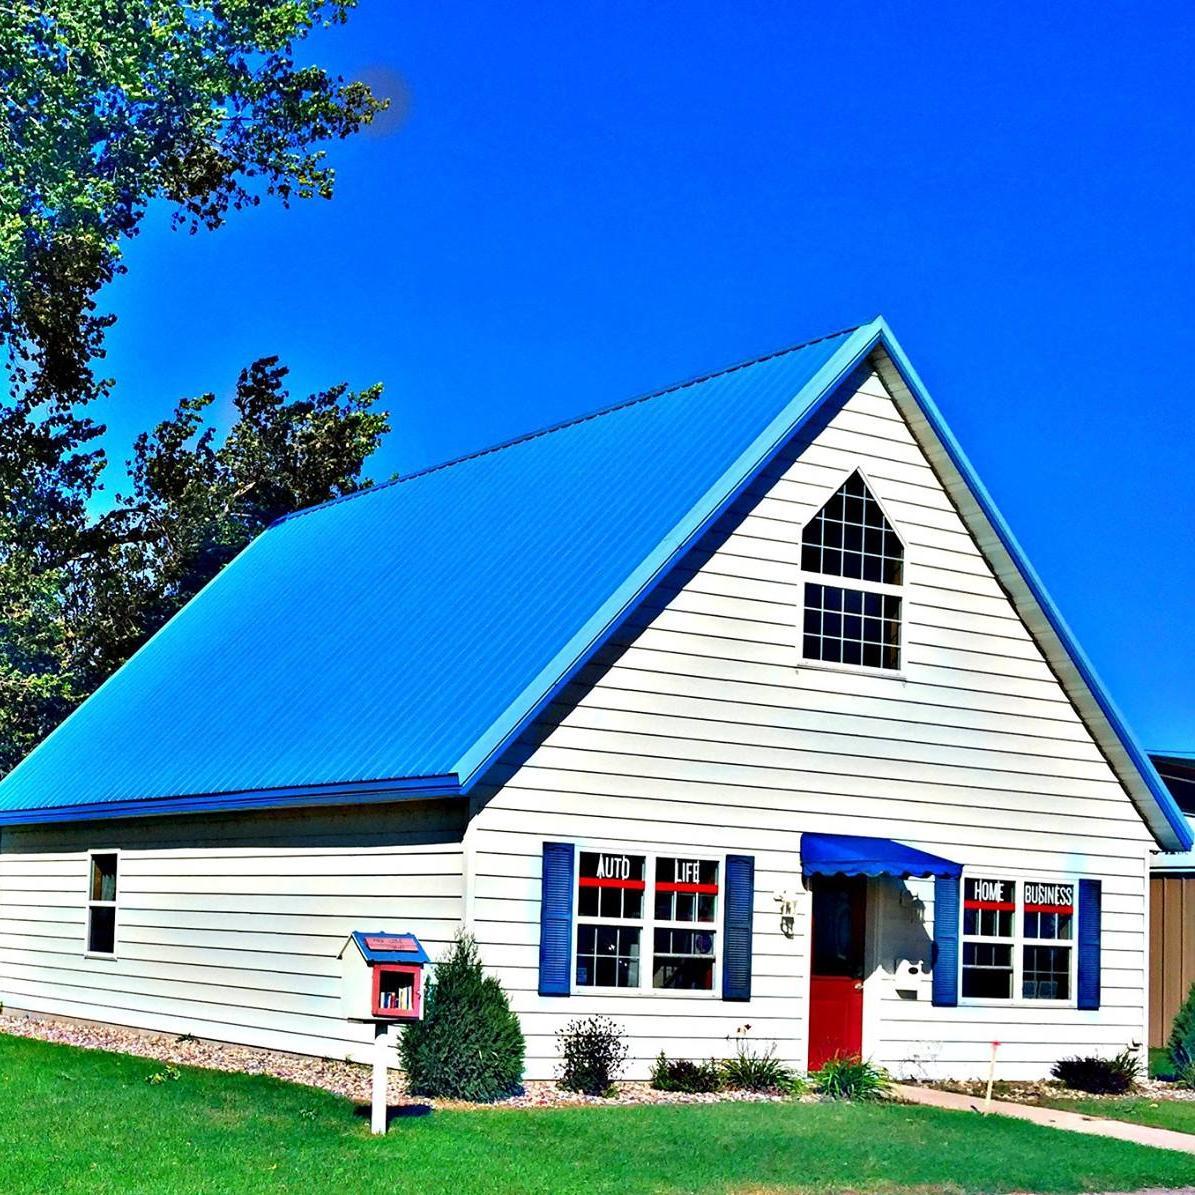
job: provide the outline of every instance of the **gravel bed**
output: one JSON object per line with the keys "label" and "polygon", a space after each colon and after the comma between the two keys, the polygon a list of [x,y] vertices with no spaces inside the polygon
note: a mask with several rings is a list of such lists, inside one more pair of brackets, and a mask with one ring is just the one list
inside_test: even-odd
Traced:
{"label": "gravel bed", "polygon": [[[1074,1090],[1055,1080],[1027,1081],[997,1081],[993,1088],[993,1098],[1028,1104],[1040,1103],[1043,1099],[1058,1100],[1115,1100],[1129,1098],[1175,1101],[1195,1101],[1195,1090],[1181,1088],[1172,1082],[1150,1078],[1139,1079],[1133,1090],[1121,1095],[1103,1095]],[[986,1093],[986,1080],[946,1080],[935,1082],[924,1082],[917,1085],[983,1098]]]}
{"label": "gravel bed", "polygon": [[[97,1023],[0,1012],[0,1033],[85,1048],[124,1053],[168,1063],[236,1073],[263,1075],[324,1090],[360,1103],[371,1101],[371,1068],[363,1064],[307,1056]],[[526,1108],[586,1105],[677,1104],[705,1104],[723,1101],[756,1102],[782,1102],[791,1098],[779,1092],[732,1092],[689,1094],[657,1091],[644,1082],[619,1083],[617,1098],[591,1097],[561,1090],[552,1082],[529,1082],[521,1095],[489,1105],[413,1096],[405,1091],[400,1073],[391,1070],[388,1097],[390,1105],[428,1105],[440,1108]]]}

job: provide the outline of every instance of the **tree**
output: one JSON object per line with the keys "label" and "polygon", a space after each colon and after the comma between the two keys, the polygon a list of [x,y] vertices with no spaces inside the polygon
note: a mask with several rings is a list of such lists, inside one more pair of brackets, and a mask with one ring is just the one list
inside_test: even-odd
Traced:
{"label": "tree", "polygon": [[[0,0],[0,337],[7,355],[8,400],[0,404],[0,771],[9,768],[244,543],[269,514],[358,486],[362,462],[385,427],[385,414],[370,412],[377,390],[351,395],[343,385],[300,403],[287,402],[276,361],[259,362],[242,381],[237,427],[218,450],[204,420],[211,396],[190,400],[134,450],[134,495],[95,527],[87,511],[106,461],[87,405],[111,386],[95,372],[113,316],[98,309],[99,291],[122,270],[122,250],[155,200],[170,207],[176,226],[216,230],[232,212],[272,195],[281,202],[332,194],[334,178],[323,144],[356,132],[386,105],[365,87],[296,61],[296,47],[316,29],[344,22],[353,0]],[[266,484],[264,469],[302,460],[287,482]]]}
{"label": "tree", "polygon": [[96,312],[96,294],[120,270],[123,241],[136,234],[151,201],[166,200],[177,224],[215,230],[232,210],[259,203],[264,194],[282,200],[331,195],[335,177],[320,144],[355,132],[385,106],[363,83],[348,83],[295,60],[295,48],[314,28],[344,22],[353,0],[35,0],[6,0],[0,7],[0,98],[5,118],[0,133],[0,331],[10,351],[14,395],[33,408],[48,403],[59,409],[91,399],[108,387],[92,372],[113,317]]}
{"label": "tree", "polygon": [[406,1025],[400,1044],[400,1057],[409,1088],[415,1094],[489,1103],[520,1091],[526,1046],[520,1025],[497,978],[485,973],[473,937],[460,932],[437,965],[426,988],[423,1019]]}
{"label": "tree", "polygon": [[289,371],[273,356],[256,361],[239,375],[234,401],[237,418],[222,443],[205,420],[216,397],[210,393],[180,401],[172,417],[137,439],[129,466],[133,489],[95,526],[87,551],[74,562],[67,587],[70,636],[87,654],[75,663],[88,691],[118,666],[264,529],[281,516],[369,486],[361,477],[363,466],[389,427],[387,413],[374,409],[382,391],[379,385],[354,393],[343,383],[300,400],[292,400],[284,384]]}

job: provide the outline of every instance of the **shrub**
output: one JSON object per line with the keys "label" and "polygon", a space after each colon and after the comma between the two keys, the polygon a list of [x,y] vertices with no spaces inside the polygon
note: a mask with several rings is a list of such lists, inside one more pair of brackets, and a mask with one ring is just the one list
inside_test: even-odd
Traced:
{"label": "shrub", "polygon": [[1180,1007],[1174,1019],[1168,1045],[1170,1060],[1176,1073],[1181,1074],[1190,1067],[1195,1066],[1195,984],[1193,982],[1184,1002]]}
{"label": "shrub", "polygon": [[1188,1090],[1195,1090],[1195,1063],[1191,1063],[1180,1070],[1173,1076],[1173,1081],[1176,1086]]}
{"label": "shrub", "polygon": [[793,1093],[804,1085],[790,1068],[775,1057],[776,1047],[774,1042],[769,1044],[766,1049],[756,1048],[749,1037],[750,1025],[744,1025],[735,1031],[735,1057],[721,1061],[720,1069],[723,1085],[732,1090],[759,1091],[778,1090]]}
{"label": "shrub", "polygon": [[606,1016],[594,1016],[572,1021],[557,1033],[561,1055],[558,1085],[564,1089],[591,1095],[605,1096],[610,1094],[627,1056],[628,1048],[622,1029]]}
{"label": "shrub", "polygon": [[1140,1048],[1133,1044],[1112,1058],[1104,1058],[1093,1056],[1063,1058],[1052,1069],[1051,1074],[1069,1088],[1095,1094],[1121,1094],[1134,1089],[1140,1070]]}
{"label": "shrub", "polygon": [[722,1083],[718,1065],[715,1061],[699,1062],[683,1060],[669,1060],[662,1051],[652,1069],[651,1086],[657,1090],[688,1093],[712,1093],[721,1089]]}
{"label": "shrub", "polygon": [[812,1075],[813,1086],[818,1093],[832,1099],[855,1101],[871,1101],[886,1098],[891,1083],[887,1072],[856,1055],[833,1057]]}
{"label": "shrub", "polygon": [[525,1046],[520,1025],[497,979],[484,973],[473,938],[460,933],[438,965],[425,991],[424,1020],[407,1025],[400,1044],[400,1056],[409,1087],[413,1094],[487,1102],[520,1092]]}

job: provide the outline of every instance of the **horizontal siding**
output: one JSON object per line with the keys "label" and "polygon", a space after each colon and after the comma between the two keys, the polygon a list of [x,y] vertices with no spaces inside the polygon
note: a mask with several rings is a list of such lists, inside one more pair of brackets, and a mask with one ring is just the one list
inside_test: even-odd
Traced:
{"label": "horizontal siding", "polygon": [[[461,921],[463,803],[414,803],[343,810],[253,814],[6,830],[0,838],[0,1000],[12,1007],[334,1057],[364,1057],[373,1029],[345,1022],[341,1013],[339,953],[351,929],[414,930],[434,955],[451,937]],[[117,957],[114,961],[84,957],[87,848],[120,848]]]}
{"label": "horizontal siding", "polygon": [[[893,987],[893,965],[932,935],[932,886],[923,885],[924,917],[911,941],[899,895],[877,884],[865,1043],[874,1056],[902,1074],[984,1074],[992,1040],[1001,1040],[1000,1073],[1008,1077],[1040,1076],[1062,1053],[1112,1050],[1143,1037],[1145,974],[1145,860],[1148,832],[968,533],[893,403],[872,377],[812,442],[775,461],[486,779],[470,834],[474,881],[470,914],[487,962],[501,977],[524,1021],[532,1077],[553,1073],[556,1030],[574,1016],[605,1011],[628,1027],[632,1075],[642,1075],[661,1048],[693,1058],[730,1052],[736,1027],[748,1022],[793,1062],[804,1064],[809,947],[809,899],[802,893],[791,938],[781,932],[773,891],[800,889],[799,842],[805,830],[893,836],[976,867],[1015,877],[1085,874],[1104,880],[1103,1007],[1097,1012],[1037,1007],[932,1009],[927,984],[911,999]],[[618,995],[541,999],[537,994],[540,845],[551,838],[680,853],[741,852],[756,856],[754,986],[747,1006],[694,995]],[[799,567],[800,530],[850,471],[861,466],[906,544],[904,669],[894,677],[801,666],[796,635],[802,594]]]}

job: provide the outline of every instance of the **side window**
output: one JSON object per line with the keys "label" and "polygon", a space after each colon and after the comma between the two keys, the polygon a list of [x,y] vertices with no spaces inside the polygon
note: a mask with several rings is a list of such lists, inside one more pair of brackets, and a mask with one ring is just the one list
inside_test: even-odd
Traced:
{"label": "side window", "polygon": [[579,855],[578,874],[575,983],[579,987],[636,988],[640,987],[640,967],[646,881],[646,856],[583,851]]}
{"label": "side window", "polygon": [[89,857],[89,878],[87,912],[87,952],[92,954],[111,955],[115,953],[116,933],[116,914],[118,883],[118,856],[116,852],[92,852]]}
{"label": "side window", "polygon": [[904,577],[904,546],[860,474],[854,472],[803,530],[801,567],[805,576],[802,657],[810,660],[892,670],[901,668],[902,585]]}
{"label": "side window", "polygon": [[965,882],[963,910],[962,963],[962,996],[968,998],[1010,1000],[1013,995],[1013,956],[1015,940],[1016,882],[1011,880],[968,878]]}

